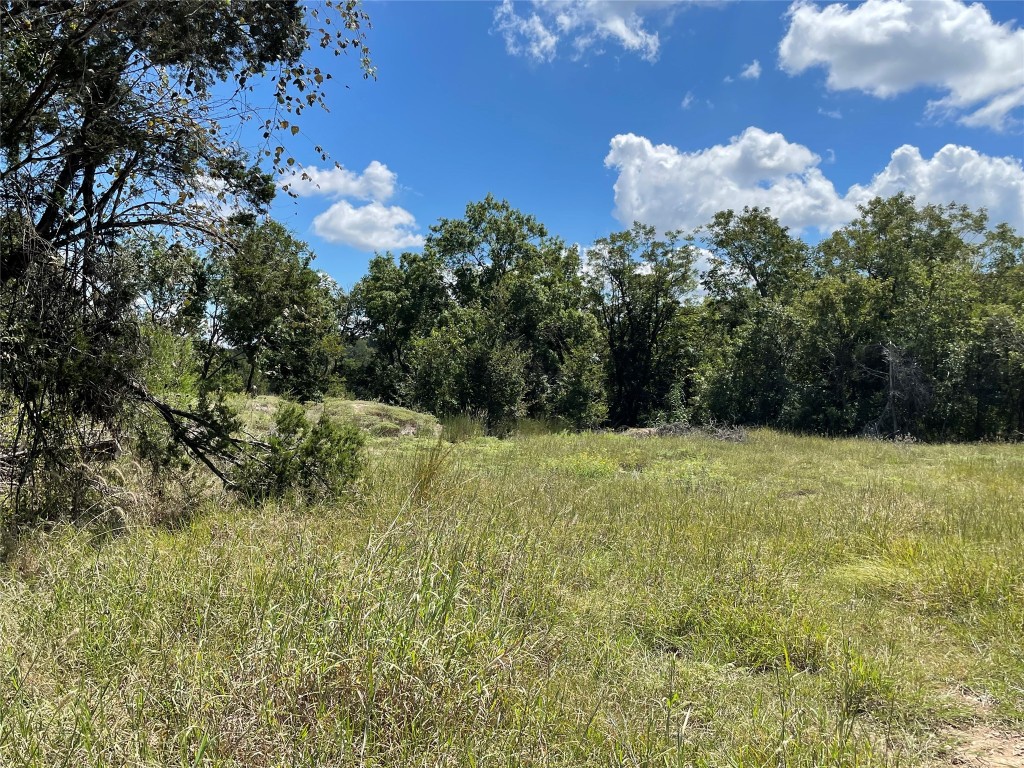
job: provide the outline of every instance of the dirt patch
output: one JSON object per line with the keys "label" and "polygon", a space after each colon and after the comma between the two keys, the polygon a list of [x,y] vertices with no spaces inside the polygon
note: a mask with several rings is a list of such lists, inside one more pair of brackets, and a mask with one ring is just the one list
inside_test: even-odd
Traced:
{"label": "dirt patch", "polygon": [[944,732],[954,743],[941,762],[933,763],[933,766],[964,766],[968,768],[1024,768],[1024,734],[981,725],[965,728],[950,729]]}
{"label": "dirt patch", "polygon": [[[997,725],[988,725],[980,724],[951,727],[942,731],[944,738],[952,744],[939,761],[930,764],[932,768],[951,766],[963,766],[967,768],[1024,768],[1024,733],[1003,728]],[[989,716],[995,703],[987,693],[956,685],[948,694],[979,717]]]}

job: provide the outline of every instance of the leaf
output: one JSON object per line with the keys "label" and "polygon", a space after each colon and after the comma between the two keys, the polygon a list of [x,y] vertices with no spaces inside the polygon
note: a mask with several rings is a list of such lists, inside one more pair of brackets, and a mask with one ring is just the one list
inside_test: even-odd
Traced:
{"label": "leaf", "polygon": [[291,131],[292,135],[296,135],[299,131],[299,126],[295,125],[291,125]]}

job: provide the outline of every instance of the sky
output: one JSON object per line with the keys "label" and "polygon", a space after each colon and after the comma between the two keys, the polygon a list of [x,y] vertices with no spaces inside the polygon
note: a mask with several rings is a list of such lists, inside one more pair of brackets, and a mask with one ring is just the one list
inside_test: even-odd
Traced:
{"label": "sky", "polygon": [[[310,62],[333,74],[327,94],[330,113],[305,112],[298,135],[288,137],[287,149],[310,180],[285,178],[295,196],[279,194],[272,211],[317,253],[315,265],[349,288],[362,276],[374,252],[417,250],[439,218],[460,218],[467,204],[491,194],[538,218],[552,234],[585,246],[638,220],[665,230],[700,227],[719,210],[766,205],[790,230],[813,242],[856,217],[860,203],[904,190],[923,203],[957,202],[988,209],[991,218],[1024,229],[1024,1],[965,4],[956,0],[869,0],[863,3],[540,0],[535,2],[371,2],[363,4],[372,24],[366,35],[378,78],[363,81],[355,58],[310,52]],[[331,155],[325,164],[313,149],[318,144]]]}

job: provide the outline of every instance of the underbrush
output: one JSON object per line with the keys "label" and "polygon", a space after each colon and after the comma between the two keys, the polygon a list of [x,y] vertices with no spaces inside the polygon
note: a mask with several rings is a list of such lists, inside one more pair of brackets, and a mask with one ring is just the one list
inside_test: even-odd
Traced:
{"label": "underbrush", "polygon": [[1024,458],[1013,446],[898,446],[870,441],[831,441],[756,431],[739,443],[701,435],[642,439],[620,434],[469,437],[457,443],[427,439],[370,441],[362,480],[337,503],[273,501],[254,508],[208,498],[176,527],[133,526],[116,538],[70,525],[30,534],[0,568],[0,765],[416,766],[924,765],[955,748],[953,729],[983,722],[1009,733],[1024,726],[1024,658],[1021,654]]}

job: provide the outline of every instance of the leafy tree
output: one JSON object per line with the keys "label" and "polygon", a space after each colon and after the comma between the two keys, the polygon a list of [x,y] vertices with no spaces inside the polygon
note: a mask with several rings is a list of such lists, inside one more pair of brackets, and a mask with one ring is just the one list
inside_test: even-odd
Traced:
{"label": "leafy tree", "polygon": [[223,304],[220,322],[224,340],[244,356],[248,366],[246,391],[252,392],[258,374],[268,375],[277,382],[276,391],[289,391],[301,397],[308,397],[326,389],[326,380],[333,368],[332,349],[336,355],[340,345],[331,289],[323,276],[311,268],[313,255],[304,243],[294,238],[284,226],[271,219],[259,225],[235,224],[233,241],[214,257],[222,263],[216,292]]}
{"label": "leafy tree", "polygon": [[855,273],[840,277],[833,275],[821,276],[794,304],[794,310],[802,322],[797,342],[798,348],[791,369],[795,392],[786,424],[793,428],[831,435],[849,434],[863,429],[876,411],[875,399],[880,391],[882,371],[871,366],[865,358],[869,349],[878,350],[877,319],[874,308],[877,284],[866,276]]}
{"label": "leafy tree", "polygon": [[764,425],[779,424],[790,406],[794,385],[792,378],[799,335],[799,320],[789,308],[772,300],[757,301],[747,312],[741,324],[730,332],[719,336],[720,352],[702,372],[702,390],[700,394],[702,413],[713,420],[730,424],[742,423]]}
{"label": "leafy tree", "polygon": [[949,425],[958,436],[976,439],[994,438],[1024,440],[1024,313],[1011,311],[1001,304],[984,310],[975,325],[972,339],[965,349],[965,376],[963,397],[953,416],[958,418]]}
{"label": "leafy tree", "polygon": [[433,254],[407,253],[402,253],[397,262],[390,254],[376,256],[369,262],[367,275],[355,286],[350,297],[350,311],[353,316],[351,332],[354,337],[371,340],[374,353],[348,372],[349,381],[360,393],[387,401],[397,402],[401,399],[403,386],[411,370],[410,356],[415,341],[429,334],[450,301],[444,278],[442,261]]}
{"label": "leafy tree", "polygon": [[226,425],[211,420],[218,410],[199,403],[192,411],[160,402],[146,388],[142,367],[148,356],[136,313],[139,265],[125,262],[123,239],[161,227],[187,238],[218,238],[223,227],[210,198],[233,195],[243,206],[264,207],[275,192],[270,178],[236,142],[238,120],[258,112],[237,109],[242,93],[259,78],[273,78],[277,106],[262,124],[266,145],[257,151],[278,169],[286,165],[283,148],[271,140],[282,131],[296,133],[295,116],[322,102],[325,75],[301,62],[310,43],[359,54],[365,75],[372,75],[361,29],[367,18],[352,2],[327,8],[340,22],[317,33],[308,26],[304,9],[295,1],[214,3],[202,0],[157,4],[135,0],[91,0],[43,3],[12,1],[0,8],[0,322],[5,331],[0,387],[14,402],[16,431],[1,449],[19,468],[15,475],[20,487],[41,471],[61,473],[89,456],[100,435],[131,433],[129,413],[147,409],[164,420],[172,439],[220,473],[210,456],[223,448]]}
{"label": "leafy tree", "polygon": [[527,381],[526,376],[527,355],[515,344],[502,341],[496,334],[493,318],[478,307],[454,308],[446,312],[427,337],[416,340],[410,357],[411,371],[408,387],[411,401],[438,415],[445,416],[463,414],[479,415],[485,421],[489,430],[499,434],[507,432],[517,420],[526,414]]}
{"label": "leafy tree", "polygon": [[512,272],[535,274],[540,272],[550,260],[552,248],[560,248],[561,242],[550,238],[546,229],[535,217],[516,210],[506,201],[499,201],[490,194],[483,201],[468,204],[463,219],[442,219],[431,228],[427,241],[427,250],[438,257],[451,272],[454,296],[463,307],[488,300],[506,275]]}
{"label": "leafy tree", "polygon": [[702,275],[702,283],[709,296],[722,301],[748,299],[750,294],[762,300],[781,301],[793,295],[798,289],[806,270],[808,257],[806,244],[790,235],[787,228],[783,226],[765,209],[745,207],[739,216],[732,209],[717,213],[704,229],[703,236],[710,253],[708,270]]}
{"label": "leafy tree", "polygon": [[902,194],[886,199],[876,198],[860,208],[861,215],[820,245],[822,269],[846,282],[867,280],[868,290],[862,293],[869,303],[864,312],[869,323],[857,357],[863,372],[856,396],[861,403],[869,403],[874,416],[859,426],[885,432],[912,431],[923,435],[940,432],[944,419],[933,407],[956,399],[959,385],[947,386],[961,379],[964,372],[952,366],[960,358],[955,351],[963,345],[977,297],[976,252],[970,241],[983,235],[986,217],[959,205],[918,207],[912,197]]}
{"label": "leafy tree", "polygon": [[669,404],[669,397],[680,376],[685,341],[681,334],[683,298],[694,288],[694,248],[689,244],[680,244],[678,233],[668,233],[664,239],[658,239],[655,228],[636,223],[631,229],[599,239],[587,253],[588,285],[595,314],[604,334],[608,352],[606,374],[609,418],[615,426],[639,424]]}
{"label": "leafy tree", "polygon": [[789,402],[792,391],[791,371],[798,321],[786,307],[809,281],[807,245],[795,238],[766,209],[745,207],[740,215],[731,210],[717,213],[700,234],[709,254],[709,266],[700,279],[707,295],[703,317],[705,338],[714,339],[719,351],[702,365],[700,398],[703,415],[729,423],[777,424]]}
{"label": "leafy tree", "polygon": [[[451,273],[451,296],[461,308],[479,307],[490,319],[491,345],[522,354],[526,387],[523,406],[526,414],[535,417],[562,415],[579,424],[593,417],[578,409],[571,414],[557,414],[557,402],[567,384],[563,379],[565,362],[579,348],[593,349],[598,340],[597,331],[587,313],[578,250],[551,236],[537,219],[489,195],[482,201],[467,205],[463,219],[443,219],[430,230],[425,250],[440,260]],[[573,362],[578,382],[596,375],[601,363],[588,355],[578,355]]]}
{"label": "leafy tree", "polygon": [[1019,236],[1007,223],[1002,223],[987,232],[981,247],[978,265],[980,288],[986,304],[1000,304],[1024,313],[1024,236]]}
{"label": "leafy tree", "polygon": [[352,336],[356,341],[346,359],[346,378],[356,391],[427,408],[439,414],[480,412],[494,429],[502,430],[520,416],[562,417],[579,426],[596,424],[603,414],[603,394],[600,384],[600,335],[586,305],[577,250],[550,236],[537,220],[490,196],[468,206],[462,219],[443,219],[431,229],[423,254],[383,255],[371,260],[368,273],[356,286],[350,298]]}

